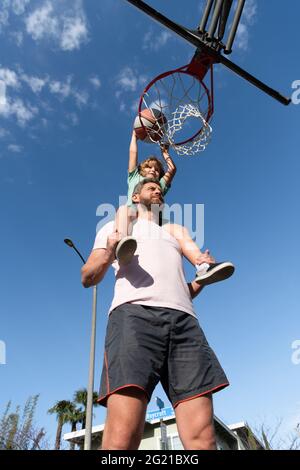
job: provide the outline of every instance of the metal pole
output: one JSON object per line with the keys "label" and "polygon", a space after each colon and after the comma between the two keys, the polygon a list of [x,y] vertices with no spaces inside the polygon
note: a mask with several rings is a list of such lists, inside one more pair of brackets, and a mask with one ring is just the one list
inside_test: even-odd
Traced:
{"label": "metal pole", "polygon": [[214,9],[214,10],[210,26],[208,32],[208,39],[212,39],[216,30],[218,21],[220,16],[222,5],[223,7],[223,1],[225,0],[217,0],[217,3]]}
{"label": "metal pole", "polygon": [[93,295],[92,318],[92,325],[91,332],[90,349],[89,372],[88,386],[87,397],[86,420],[86,424],[84,444],[84,450],[91,450],[92,430],[93,406],[94,378],[95,358],[96,327],[97,298],[97,284],[93,288]]}
{"label": "metal pole", "polygon": [[236,35],[237,30],[243,10],[245,2],[245,0],[239,0],[236,11],[234,17],[233,22],[227,41],[225,50],[225,54],[230,54],[232,50],[232,46]]}
{"label": "metal pole", "polygon": [[222,10],[219,23],[218,34],[218,40],[222,40],[224,36],[227,22],[232,5],[233,0],[225,0],[223,4]]}
{"label": "metal pole", "polygon": [[168,450],[168,443],[166,431],[166,426],[163,421],[163,418],[161,418],[160,421],[161,440],[162,446],[162,450]]}
{"label": "metal pole", "polygon": [[[97,284],[93,288],[92,320],[91,332],[90,347],[89,370],[87,393],[86,420],[86,424],[84,442],[84,450],[90,450],[91,448],[92,427],[93,409],[93,402],[94,380],[95,349],[96,337],[96,322],[97,300]],[[76,252],[84,264],[87,262],[85,260],[70,238],[63,241]]]}
{"label": "metal pole", "polygon": [[207,3],[202,17],[201,22],[198,29],[200,32],[204,32],[205,30],[208,18],[211,11],[211,8],[213,4],[214,0],[207,0]]}

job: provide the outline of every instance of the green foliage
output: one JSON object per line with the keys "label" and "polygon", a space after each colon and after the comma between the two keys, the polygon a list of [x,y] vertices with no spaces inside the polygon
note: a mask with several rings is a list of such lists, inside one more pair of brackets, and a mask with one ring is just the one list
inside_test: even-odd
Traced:
{"label": "green foliage", "polygon": [[[82,430],[85,428],[86,417],[87,397],[87,391],[85,388],[77,390],[74,394],[74,400],[73,402],[66,400],[57,401],[53,407],[48,410],[48,413],[57,415],[57,419],[58,423],[55,444],[55,449],[58,450],[61,448],[61,440],[62,430],[63,426],[67,423],[71,423],[71,431],[73,432],[77,430],[77,423],[81,423]],[[93,394],[93,406],[100,406],[97,402],[98,395],[95,391]],[[73,449],[74,447],[74,443],[70,443],[70,448]],[[78,407],[77,405],[82,405]]]}
{"label": "green foliage", "polygon": [[18,405],[14,413],[11,409],[11,400],[7,405],[0,422],[0,450],[33,450],[40,449],[43,444],[43,439],[45,435],[43,428],[36,430],[33,424],[34,416],[39,396],[36,395],[29,398],[26,402],[22,415],[20,415],[20,408]]}

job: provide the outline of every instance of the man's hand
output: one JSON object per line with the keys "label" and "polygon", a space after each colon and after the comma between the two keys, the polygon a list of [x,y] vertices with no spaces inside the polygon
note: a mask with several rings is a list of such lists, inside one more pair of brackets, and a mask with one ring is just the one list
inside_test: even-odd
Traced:
{"label": "man's hand", "polygon": [[201,265],[199,264],[206,263],[215,263],[215,259],[210,255],[210,252],[207,248],[207,250],[196,258],[196,264]]}
{"label": "man's hand", "polygon": [[122,237],[120,233],[117,229],[109,235],[107,239],[107,245],[106,247],[108,252],[113,258],[114,260],[115,254],[115,250],[117,245],[121,239]]}

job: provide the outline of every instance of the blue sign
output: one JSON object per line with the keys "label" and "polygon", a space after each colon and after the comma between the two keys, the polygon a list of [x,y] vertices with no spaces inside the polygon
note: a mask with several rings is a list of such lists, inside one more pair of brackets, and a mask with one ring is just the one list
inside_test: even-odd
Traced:
{"label": "blue sign", "polygon": [[164,408],[158,411],[151,411],[147,412],[146,419],[146,421],[150,421],[150,422],[157,419],[162,419],[167,417],[171,417],[176,416],[172,407],[168,407],[170,408]]}

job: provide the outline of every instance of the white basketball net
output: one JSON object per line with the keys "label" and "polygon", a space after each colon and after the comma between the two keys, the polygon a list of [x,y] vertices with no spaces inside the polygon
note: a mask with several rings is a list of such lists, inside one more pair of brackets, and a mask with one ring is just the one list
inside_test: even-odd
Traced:
{"label": "white basketball net", "polygon": [[[168,125],[165,132],[165,135],[170,144],[179,155],[195,155],[204,150],[209,143],[211,138],[212,128],[206,121],[199,109],[191,104],[184,105],[180,105],[172,114],[172,118],[168,120]],[[201,130],[195,138],[185,143],[177,144],[174,139],[176,132],[182,129],[184,122],[191,117],[201,119],[203,126]]]}
{"label": "white basketball net", "polygon": [[158,77],[146,89],[142,98],[141,106],[153,110],[158,110],[166,121],[157,131],[153,131],[147,129],[149,140],[155,143],[167,143],[180,155],[186,156],[198,154],[205,150],[211,139],[212,129],[208,122],[212,114],[213,102],[211,94],[207,86],[200,80],[191,74],[185,73],[181,69]]}

